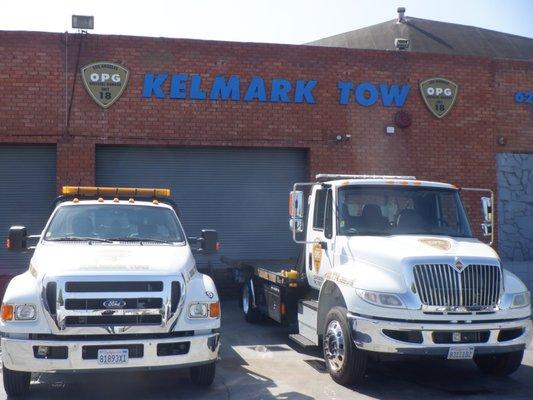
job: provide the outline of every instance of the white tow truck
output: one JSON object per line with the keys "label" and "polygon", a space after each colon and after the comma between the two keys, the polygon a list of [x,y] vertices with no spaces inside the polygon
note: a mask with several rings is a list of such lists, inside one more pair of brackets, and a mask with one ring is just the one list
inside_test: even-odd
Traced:
{"label": "white tow truck", "polygon": [[[202,236],[194,239],[197,247],[191,248],[181,225],[177,206],[170,198],[170,189],[103,188],[91,187],[63,187],[63,194],[55,201],[52,213],[42,233],[36,236],[28,236],[25,228],[20,226],[11,227],[7,244],[10,251],[34,251],[28,270],[12,279],[3,298],[0,324],[4,387],[8,395],[22,395],[30,389],[31,372],[73,372],[95,370],[175,368],[189,367],[192,382],[202,386],[209,386],[214,378],[219,349],[220,305],[217,291],[210,277],[197,272],[192,250],[207,254],[218,250],[217,233],[212,230],[202,230]],[[28,246],[30,240],[38,241],[34,248]]]}
{"label": "white tow truck", "polygon": [[385,359],[384,354],[436,356],[452,359],[472,359],[483,372],[498,375],[510,374],[519,369],[531,328],[530,293],[517,277],[503,268],[496,251],[474,237],[460,195],[462,191],[489,192],[491,197],[481,197],[484,234],[493,238],[492,214],[493,194],[489,189],[459,188],[449,184],[417,180],[413,177],[342,175],[317,175],[315,182],[295,184],[289,200],[293,239],[303,247],[298,261],[284,260],[223,260],[237,268],[237,278],[242,284],[242,307],[245,319],[253,323],[265,315],[285,325],[297,324],[298,332],[290,337],[302,346],[322,346],[327,368],[333,380],[344,385],[359,382],[364,376],[368,359]]}

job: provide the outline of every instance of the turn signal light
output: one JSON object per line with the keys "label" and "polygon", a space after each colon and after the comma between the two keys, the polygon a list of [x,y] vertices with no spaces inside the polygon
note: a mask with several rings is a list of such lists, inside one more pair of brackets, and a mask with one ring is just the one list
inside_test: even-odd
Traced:
{"label": "turn signal light", "polygon": [[2,304],[1,309],[1,317],[2,321],[12,321],[14,318],[14,309],[13,305],[7,304]]}
{"label": "turn signal light", "polygon": [[134,196],[145,197],[169,197],[171,193],[170,189],[152,188],[130,188],[108,187],[94,187],[72,186],[63,186],[62,191],[62,195],[87,196],[129,196],[136,197]]}
{"label": "turn signal light", "polygon": [[212,318],[218,318],[220,315],[220,303],[218,302],[214,302],[216,303],[210,303],[210,307],[209,316]]}

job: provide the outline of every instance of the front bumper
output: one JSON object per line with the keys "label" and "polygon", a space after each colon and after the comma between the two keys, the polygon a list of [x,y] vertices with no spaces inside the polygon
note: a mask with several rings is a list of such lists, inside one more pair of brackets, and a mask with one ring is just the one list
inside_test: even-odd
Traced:
{"label": "front bumper", "polygon": [[[374,319],[352,314],[348,314],[354,333],[354,342],[357,347],[371,352],[424,355],[447,355],[450,347],[475,347],[475,354],[499,353],[523,350],[528,344],[529,337],[532,327],[531,318],[509,321],[460,323],[429,323],[402,321],[393,321]],[[451,339],[454,332],[463,336],[471,335],[475,332],[480,332],[483,341],[472,343],[436,340],[437,337],[446,337],[448,333]],[[522,333],[510,340],[501,341],[500,331],[509,332],[514,329],[522,329]],[[399,340],[390,336],[400,337]]]}
{"label": "front bumper", "polygon": [[[1,338],[2,362],[7,368],[18,371],[39,372],[44,372],[117,369],[150,369],[178,367],[185,367],[209,363],[217,360],[220,345],[218,333],[212,334],[156,339],[118,340],[67,340],[34,340]],[[142,345],[143,351],[142,357],[130,358],[126,364],[104,365],[99,364],[97,359],[86,359],[83,355],[85,346],[96,346],[104,348],[107,346],[118,347],[122,346],[135,345]],[[35,346],[66,346],[68,350],[67,358],[61,359],[37,358],[34,353]],[[188,353],[178,355],[158,355],[157,350],[159,344],[176,343],[186,343],[189,342]]]}

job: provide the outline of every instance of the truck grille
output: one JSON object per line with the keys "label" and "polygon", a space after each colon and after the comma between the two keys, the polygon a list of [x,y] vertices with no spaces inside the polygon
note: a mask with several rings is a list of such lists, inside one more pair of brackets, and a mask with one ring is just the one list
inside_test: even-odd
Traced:
{"label": "truck grille", "polygon": [[469,307],[484,307],[495,306],[498,302],[500,294],[501,275],[499,266],[470,264],[460,273],[449,264],[422,264],[414,266],[414,276],[416,289],[420,297],[422,304],[432,306]]}
{"label": "truck grille", "polygon": [[117,282],[66,282],[65,287],[65,292],[161,292],[163,289],[163,282],[159,281],[121,281]]}
{"label": "truck grille", "polygon": [[161,333],[168,332],[181,311],[183,296],[183,283],[175,278],[169,277],[151,280],[139,280],[117,276],[103,281],[96,281],[90,277],[63,278],[56,281],[46,283],[44,294],[45,305],[50,318],[54,321],[57,328],[56,334],[114,334],[125,333],[132,334]]}

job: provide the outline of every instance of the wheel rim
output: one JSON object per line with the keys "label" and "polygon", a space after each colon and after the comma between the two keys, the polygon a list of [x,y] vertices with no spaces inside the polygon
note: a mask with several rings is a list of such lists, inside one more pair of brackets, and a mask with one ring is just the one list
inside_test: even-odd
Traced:
{"label": "wheel rim", "polygon": [[343,367],[345,360],[345,338],[340,323],[336,320],[332,320],[328,325],[325,337],[324,343],[325,357],[331,370],[335,372],[339,371]]}
{"label": "wheel rim", "polygon": [[242,304],[243,308],[243,312],[246,314],[248,314],[249,310],[249,293],[248,286],[246,285],[243,286]]}

